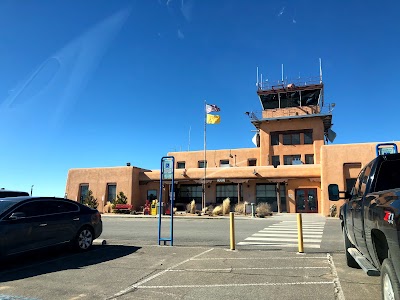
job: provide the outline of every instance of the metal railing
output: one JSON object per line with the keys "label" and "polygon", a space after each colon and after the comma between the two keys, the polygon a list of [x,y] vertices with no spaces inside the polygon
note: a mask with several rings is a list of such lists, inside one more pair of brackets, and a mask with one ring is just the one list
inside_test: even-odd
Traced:
{"label": "metal railing", "polygon": [[276,81],[268,81],[268,80],[261,82],[256,83],[258,91],[259,90],[267,90],[285,88],[289,87],[290,85],[299,86],[304,86],[316,84],[322,84],[321,77],[317,76],[318,77],[301,78],[291,79],[287,79],[287,78],[283,81],[280,80]]}
{"label": "metal railing", "polygon": [[[335,106],[335,103],[325,103],[323,104],[325,105],[320,107],[320,112],[314,114],[328,114],[332,112]],[[251,121],[257,121],[263,118],[263,111],[259,110],[261,111],[253,111],[249,113],[249,117]],[[293,109],[289,108],[285,108],[284,107],[285,111],[284,115],[281,115],[281,117],[296,116],[298,115],[299,111],[293,107]]]}

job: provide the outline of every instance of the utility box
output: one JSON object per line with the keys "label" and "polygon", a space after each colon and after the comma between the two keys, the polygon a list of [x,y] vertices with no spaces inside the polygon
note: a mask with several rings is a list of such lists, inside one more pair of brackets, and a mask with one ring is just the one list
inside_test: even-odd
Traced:
{"label": "utility box", "polygon": [[157,215],[158,211],[158,202],[157,200],[153,200],[151,204],[150,214],[153,215]]}

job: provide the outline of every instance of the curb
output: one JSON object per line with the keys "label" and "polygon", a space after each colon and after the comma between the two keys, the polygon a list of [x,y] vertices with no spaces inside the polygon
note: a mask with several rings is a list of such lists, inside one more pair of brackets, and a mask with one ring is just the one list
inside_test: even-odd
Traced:
{"label": "curb", "polygon": [[[154,219],[160,217],[157,215],[140,215],[118,214],[101,214],[102,219],[103,218],[127,218],[148,219]],[[192,215],[194,216],[180,215],[174,215],[174,220],[175,218],[180,219],[197,219],[195,220],[204,219],[225,219],[229,220],[230,216],[220,216],[216,217],[206,216],[200,216]],[[238,220],[243,219],[241,220],[256,219],[269,219],[267,218],[260,218],[248,216],[235,216],[235,219]],[[162,219],[163,218],[169,219],[171,217],[168,215],[162,215]]]}

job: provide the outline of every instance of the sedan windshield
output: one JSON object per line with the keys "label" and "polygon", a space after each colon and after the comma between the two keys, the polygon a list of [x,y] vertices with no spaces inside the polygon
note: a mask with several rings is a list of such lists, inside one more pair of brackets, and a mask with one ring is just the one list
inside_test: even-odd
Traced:
{"label": "sedan windshield", "polygon": [[0,200],[0,214],[4,212],[4,211],[16,203],[14,201]]}

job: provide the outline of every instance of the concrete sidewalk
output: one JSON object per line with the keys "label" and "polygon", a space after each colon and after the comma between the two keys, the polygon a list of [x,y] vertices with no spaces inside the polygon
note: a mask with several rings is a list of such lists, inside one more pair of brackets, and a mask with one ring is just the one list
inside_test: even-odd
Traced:
{"label": "concrete sidewalk", "polygon": [[[234,218],[237,219],[246,219],[244,220],[255,219],[260,220],[277,218],[282,219],[280,218],[287,219],[296,219],[296,213],[273,213],[273,215],[265,217],[266,218],[253,217],[250,215],[237,215],[235,214]],[[147,218],[151,219],[158,218],[160,215],[146,215],[138,214],[136,215],[130,214],[103,213],[101,214],[102,218]],[[183,213],[181,214],[174,214],[174,218],[183,219],[230,219],[229,215],[225,216],[218,216],[200,215],[202,216],[196,215]],[[339,219],[336,217],[327,217],[317,214],[302,214],[302,219]],[[162,218],[170,218],[170,215],[162,215]]]}
{"label": "concrete sidewalk", "polygon": [[[136,218],[159,218],[159,215],[145,215],[139,214],[141,215],[126,214],[104,213],[100,215],[104,218]],[[188,214],[182,213],[184,214],[174,214],[173,218],[198,219],[230,219],[229,215],[227,216],[215,216],[203,215],[199,216],[199,215]],[[261,218],[256,217],[252,217],[249,215],[245,216],[241,215],[235,215],[235,219],[263,219]],[[170,215],[162,215],[162,218],[170,218]],[[271,217],[267,217],[265,218],[269,218]]]}

